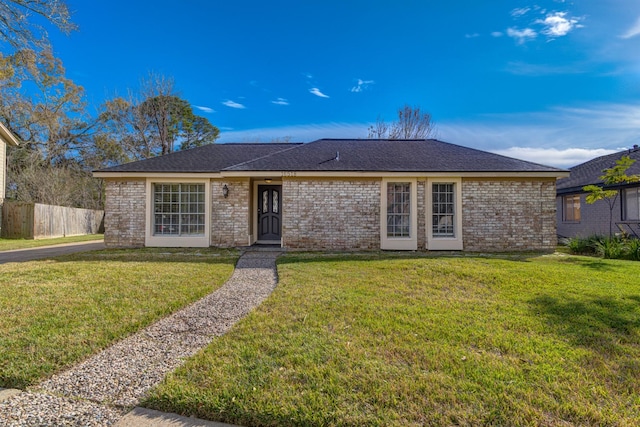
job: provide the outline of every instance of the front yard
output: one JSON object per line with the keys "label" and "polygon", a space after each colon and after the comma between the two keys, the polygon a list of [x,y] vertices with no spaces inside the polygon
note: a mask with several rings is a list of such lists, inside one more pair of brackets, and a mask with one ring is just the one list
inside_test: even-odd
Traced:
{"label": "front yard", "polygon": [[81,360],[120,339],[204,296],[223,284],[232,273],[238,255],[232,251],[199,250],[140,249],[136,250],[113,250],[84,253],[48,260],[0,265],[0,387],[23,388]]}
{"label": "front yard", "polygon": [[292,254],[279,259],[280,283],[270,298],[226,335],[218,339],[169,378],[151,394],[144,406],[203,418],[253,426],[274,425],[640,425],[640,264],[565,255],[496,257],[356,254],[350,255]]}

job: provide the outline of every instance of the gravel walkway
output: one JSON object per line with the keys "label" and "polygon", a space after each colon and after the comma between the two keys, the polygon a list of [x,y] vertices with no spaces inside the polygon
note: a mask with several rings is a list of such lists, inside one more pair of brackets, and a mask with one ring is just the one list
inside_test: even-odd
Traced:
{"label": "gravel walkway", "polygon": [[167,374],[182,364],[185,358],[190,357],[217,337],[225,333],[238,321],[270,295],[277,283],[275,260],[280,252],[250,252],[242,255],[231,278],[218,290],[180,311],[119,342],[76,366],[41,383],[28,392],[21,393],[0,403],[0,426],[112,426],[125,413],[122,408],[134,407],[151,388],[161,381]]}

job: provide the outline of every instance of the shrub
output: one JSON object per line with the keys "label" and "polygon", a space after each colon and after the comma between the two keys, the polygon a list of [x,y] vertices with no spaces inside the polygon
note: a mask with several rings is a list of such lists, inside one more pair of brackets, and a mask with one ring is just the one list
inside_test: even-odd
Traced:
{"label": "shrub", "polygon": [[588,237],[575,237],[569,240],[568,246],[571,252],[575,254],[588,255],[598,255],[597,245],[605,238],[597,235],[593,235]]}
{"label": "shrub", "polygon": [[633,260],[640,261],[640,239],[633,238],[628,240],[627,245],[627,258]]}
{"label": "shrub", "polygon": [[618,237],[608,237],[610,238],[605,238],[595,243],[596,253],[600,256],[606,259],[618,259],[623,257],[626,252],[626,248],[625,241]]}

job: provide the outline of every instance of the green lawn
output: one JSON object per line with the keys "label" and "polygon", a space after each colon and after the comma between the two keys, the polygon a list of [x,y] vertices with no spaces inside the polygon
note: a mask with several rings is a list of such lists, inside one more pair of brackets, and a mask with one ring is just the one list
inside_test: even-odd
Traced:
{"label": "green lawn", "polygon": [[76,254],[50,260],[0,265],[0,387],[24,388],[74,363],[211,292],[223,284],[232,273],[237,256],[236,252],[211,250],[140,249],[136,250],[108,250]]}
{"label": "green lawn", "polygon": [[85,235],[45,239],[40,239],[36,240],[32,239],[10,239],[0,238],[0,251],[4,251],[30,248],[47,246],[66,243],[71,243],[98,240],[103,240],[103,234],[95,234],[93,235]]}
{"label": "green lawn", "polygon": [[640,263],[573,256],[564,254],[502,257],[355,254],[349,255],[292,254],[279,259],[279,285],[270,298],[226,335],[213,342],[152,392],[143,406],[242,425],[605,425],[640,425]]}

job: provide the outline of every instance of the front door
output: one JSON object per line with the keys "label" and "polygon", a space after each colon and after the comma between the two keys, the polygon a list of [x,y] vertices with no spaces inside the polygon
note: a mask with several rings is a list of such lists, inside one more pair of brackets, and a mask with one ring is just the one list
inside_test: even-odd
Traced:
{"label": "front door", "polygon": [[258,241],[281,241],[281,185],[258,185]]}

